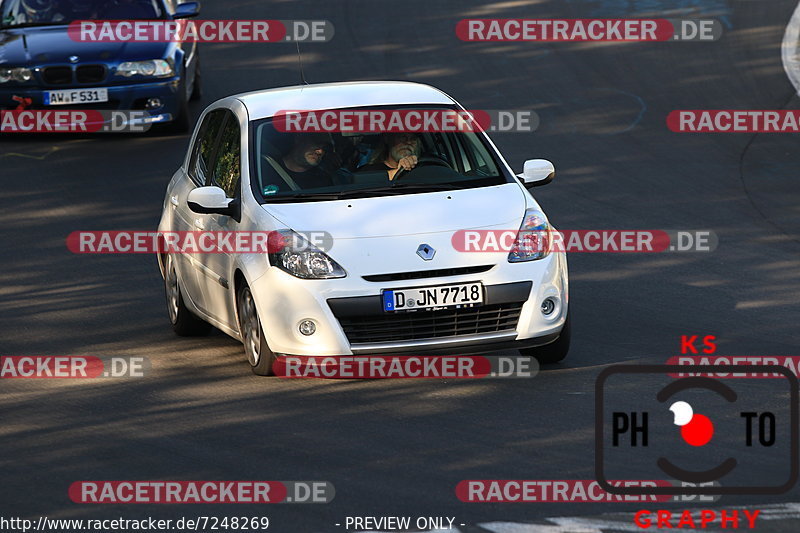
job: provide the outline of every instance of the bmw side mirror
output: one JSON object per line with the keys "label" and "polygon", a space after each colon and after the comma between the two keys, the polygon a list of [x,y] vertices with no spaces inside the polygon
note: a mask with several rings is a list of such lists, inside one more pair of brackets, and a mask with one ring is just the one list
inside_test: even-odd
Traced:
{"label": "bmw side mirror", "polygon": [[213,186],[197,187],[188,193],[187,198],[187,202],[188,206],[193,212],[201,214],[219,214],[233,217],[238,219],[239,211],[239,201],[236,199],[227,198],[225,191],[219,187]]}
{"label": "bmw side mirror", "polygon": [[555,169],[553,163],[544,159],[532,159],[525,162],[522,174],[516,175],[522,179],[524,186],[529,189],[533,187],[541,186],[550,183],[555,178]]}
{"label": "bmw side mirror", "polygon": [[200,7],[200,2],[193,1],[189,2],[185,2],[178,5],[174,14],[173,15],[173,19],[182,19],[191,18],[195,17],[199,15]]}

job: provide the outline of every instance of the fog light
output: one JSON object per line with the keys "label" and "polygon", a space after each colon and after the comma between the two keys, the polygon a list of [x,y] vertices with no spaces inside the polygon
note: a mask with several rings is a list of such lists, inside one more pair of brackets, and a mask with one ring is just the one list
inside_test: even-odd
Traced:
{"label": "fog light", "polygon": [[149,110],[150,109],[156,109],[162,107],[163,104],[159,98],[148,98],[145,105],[145,108]]}
{"label": "fog light", "polygon": [[551,315],[556,308],[556,302],[551,298],[546,298],[541,305],[541,312],[546,316]]}
{"label": "fog light", "polygon": [[306,336],[309,336],[314,334],[316,330],[316,324],[311,320],[302,320],[299,325],[299,329],[300,333]]}

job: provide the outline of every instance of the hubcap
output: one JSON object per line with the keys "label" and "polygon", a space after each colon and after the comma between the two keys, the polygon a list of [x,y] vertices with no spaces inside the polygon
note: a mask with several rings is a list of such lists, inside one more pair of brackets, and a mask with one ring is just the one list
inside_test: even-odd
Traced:
{"label": "hubcap", "polygon": [[168,308],[170,319],[173,324],[177,322],[179,299],[179,292],[177,276],[171,255],[167,255],[165,283],[167,298]]}
{"label": "hubcap", "polygon": [[260,347],[261,349],[261,332],[258,318],[251,292],[248,288],[244,288],[241,292],[239,302],[241,331],[246,354],[251,366],[257,366],[261,358]]}

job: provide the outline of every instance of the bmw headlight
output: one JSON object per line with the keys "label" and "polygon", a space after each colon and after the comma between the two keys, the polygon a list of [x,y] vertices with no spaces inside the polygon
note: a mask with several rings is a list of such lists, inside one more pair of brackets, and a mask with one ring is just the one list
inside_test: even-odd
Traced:
{"label": "bmw headlight", "polygon": [[171,64],[167,60],[161,59],[155,60],[123,62],[117,67],[116,74],[127,77],[137,75],[141,75],[151,77],[166,77],[174,75],[174,70]]}
{"label": "bmw headlight", "polygon": [[541,259],[550,254],[550,237],[551,229],[548,221],[546,217],[542,212],[535,209],[527,209],[525,214],[515,241],[508,256],[508,261],[512,263],[531,261]]}
{"label": "bmw headlight", "polygon": [[11,81],[26,82],[32,79],[32,71],[28,68],[20,67],[18,68],[0,68],[0,83],[5,83]]}
{"label": "bmw headlight", "polygon": [[291,230],[279,230],[271,233],[268,244],[268,255],[270,264],[279,268],[296,277],[304,279],[326,279],[347,277],[344,269],[325,253],[314,246],[303,237]]}

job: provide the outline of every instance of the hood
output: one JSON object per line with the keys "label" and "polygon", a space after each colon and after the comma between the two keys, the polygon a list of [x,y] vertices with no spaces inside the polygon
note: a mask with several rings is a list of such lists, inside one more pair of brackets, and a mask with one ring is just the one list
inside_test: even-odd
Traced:
{"label": "hood", "polygon": [[67,31],[67,26],[49,26],[40,28],[32,27],[0,31],[0,64],[7,64],[17,66],[34,65],[40,63],[70,63],[69,57],[75,55],[80,58],[80,63],[101,62],[112,62],[118,60],[138,60],[155,59],[165,57],[166,48],[175,43],[131,42],[121,43],[107,42],[78,42],[71,39]]}
{"label": "hood", "polygon": [[462,190],[353,199],[324,202],[311,202],[292,204],[264,204],[264,209],[285,226],[296,231],[326,231],[335,239],[344,239],[386,237],[452,232],[459,230],[504,225],[509,228],[517,229],[521,223],[526,204],[524,195],[519,185],[509,183],[501,185]]}

